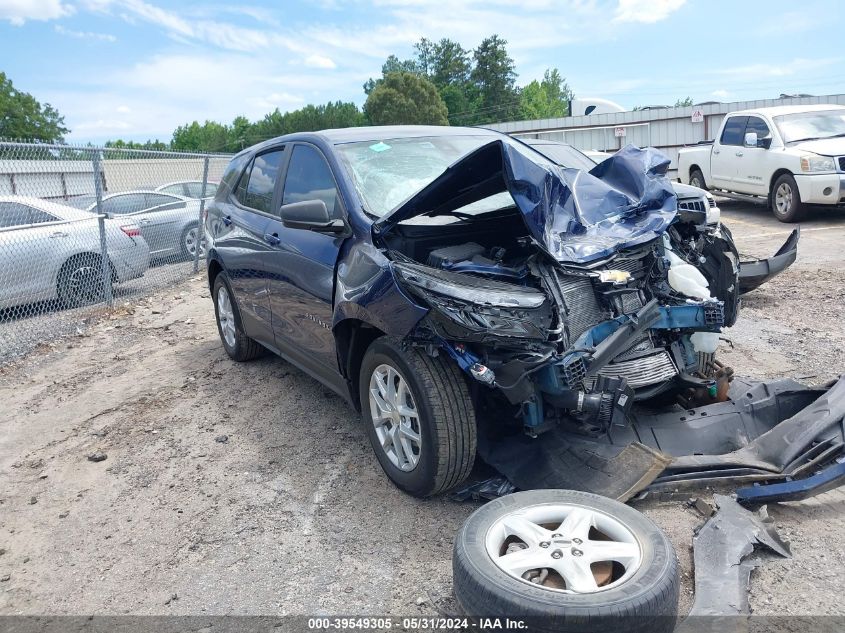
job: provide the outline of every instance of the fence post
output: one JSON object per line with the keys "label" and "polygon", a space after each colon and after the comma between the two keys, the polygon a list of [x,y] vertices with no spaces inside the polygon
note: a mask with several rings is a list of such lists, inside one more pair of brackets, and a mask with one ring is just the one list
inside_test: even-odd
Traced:
{"label": "fence post", "polygon": [[108,255],[105,221],[105,219],[102,209],[102,199],[103,195],[102,182],[102,156],[100,150],[93,150],[92,161],[94,176],[94,181],[96,200],[96,208],[98,216],[98,224],[100,241],[101,263],[101,278],[103,283],[104,299],[109,306],[113,306],[113,297],[110,261]]}
{"label": "fence post", "polygon": [[202,184],[201,196],[198,223],[197,232],[197,237],[194,260],[193,271],[194,273],[198,272],[200,252],[203,243],[204,231],[204,213],[206,201],[206,191],[208,178],[209,164],[209,156],[205,156],[204,160]]}

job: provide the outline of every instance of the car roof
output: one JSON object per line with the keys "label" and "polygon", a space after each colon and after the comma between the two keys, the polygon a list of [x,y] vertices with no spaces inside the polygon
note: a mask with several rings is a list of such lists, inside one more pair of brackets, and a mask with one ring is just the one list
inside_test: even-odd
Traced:
{"label": "car roof", "polygon": [[510,138],[500,132],[480,127],[466,127],[411,125],[395,125],[391,126],[369,126],[329,129],[312,132],[298,132],[270,139],[246,149],[237,155],[249,154],[280,143],[298,140],[314,140],[318,139],[333,145],[388,139],[429,137],[442,136],[488,136],[492,138],[503,137]]}
{"label": "car roof", "polygon": [[169,196],[185,201],[192,201],[193,199],[179,194],[175,194],[168,192],[163,192],[146,189],[140,189],[138,190],[132,190],[116,192],[103,195],[103,200],[122,195],[133,194],[153,194]]}
{"label": "car roof", "polygon": [[[152,191],[160,194],[160,189],[171,186],[181,184],[189,184],[194,183],[201,184],[204,182],[201,180],[182,180],[178,181],[175,181],[164,183],[160,185],[154,185]],[[220,184],[216,181],[208,180],[207,183],[209,185],[217,185]]]}
{"label": "car roof", "polygon": [[737,115],[746,115],[761,114],[771,116],[771,117],[785,115],[817,111],[834,110],[845,110],[845,106],[834,104],[813,104],[811,105],[800,105],[778,106],[742,110],[729,113],[730,116]]}
{"label": "car roof", "polygon": [[46,212],[60,217],[65,220],[84,219],[92,217],[92,212],[74,208],[66,205],[35,197],[29,196],[5,195],[7,196],[0,196],[0,202],[10,202],[23,204]]}

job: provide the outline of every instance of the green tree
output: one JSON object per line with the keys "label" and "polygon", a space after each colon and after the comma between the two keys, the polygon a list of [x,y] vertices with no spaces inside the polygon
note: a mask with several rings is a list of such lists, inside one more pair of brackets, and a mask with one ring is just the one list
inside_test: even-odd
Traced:
{"label": "green tree", "polygon": [[569,102],[573,97],[573,93],[556,68],[546,70],[542,81],[534,80],[522,89],[520,96],[520,116],[525,119],[536,119],[561,117],[569,115]]}
{"label": "green tree", "polygon": [[393,72],[386,75],[371,91],[364,106],[364,110],[370,122],[375,125],[414,124],[448,125],[448,111],[434,84],[424,77],[411,72]]}
{"label": "green tree", "polygon": [[[401,60],[395,55],[391,54],[384,63],[382,67],[382,77],[378,79],[369,78],[363,87],[365,94],[369,95],[372,91],[388,74],[402,72],[417,74],[421,73],[417,60],[411,59],[405,60]],[[423,38],[422,42],[427,41]]]}
{"label": "green tree", "polygon": [[70,130],[64,126],[64,118],[48,103],[42,104],[30,94],[16,90],[12,82],[5,73],[0,72],[0,137],[48,142],[62,142],[65,134]]}
{"label": "green tree", "polygon": [[200,124],[196,121],[179,127],[174,131],[171,146],[172,150],[189,151],[201,151],[210,152],[233,151],[235,147],[230,136],[230,130],[228,126],[212,121],[207,120],[204,124]]}
{"label": "green tree", "polygon": [[473,53],[474,65],[470,77],[478,92],[477,107],[475,114],[475,123],[509,120],[519,115],[519,95],[516,85],[516,76],[514,60],[508,55],[506,47],[507,41],[495,34],[482,41]]}
{"label": "green tree", "polygon": [[678,99],[675,103],[675,107],[683,107],[692,106],[693,104],[693,100],[691,97],[687,96],[686,98],[682,99]]}

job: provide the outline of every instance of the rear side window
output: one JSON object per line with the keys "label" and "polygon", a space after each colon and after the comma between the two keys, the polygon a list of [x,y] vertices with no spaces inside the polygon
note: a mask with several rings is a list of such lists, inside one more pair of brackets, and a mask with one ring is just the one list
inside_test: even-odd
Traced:
{"label": "rear side window", "polygon": [[0,202],[0,228],[6,228],[57,221],[57,218],[45,212],[19,203],[9,202]]}
{"label": "rear side window", "polygon": [[109,214],[120,215],[130,214],[142,211],[147,207],[145,194],[128,194],[124,195],[117,195],[102,201],[102,211]]}
{"label": "rear side window", "polygon": [[170,205],[169,209],[178,208],[184,208],[185,204],[184,201],[176,197],[162,194],[151,193],[146,195],[145,208],[149,209],[166,205]]}
{"label": "rear side window", "polygon": [[176,184],[170,185],[159,190],[163,193],[182,195],[184,190],[184,187],[182,183],[178,183]]}
{"label": "rear side window", "polygon": [[323,200],[331,217],[336,218],[342,218],[342,211],[338,192],[332,172],[322,155],[317,149],[307,145],[296,145],[293,150],[285,182],[282,204],[286,204],[317,199]]}
{"label": "rear side window", "polygon": [[271,213],[273,195],[283,156],[283,150],[276,150],[259,155],[255,157],[250,167],[243,175],[239,183],[235,196],[242,205],[266,213]]}
{"label": "rear side window", "polygon": [[743,145],[745,125],[747,117],[730,117],[725,124],[720,140],[721,145]]}
{"label": "rear side window", "polygon": [[234,192],[234,190],[241,174],[248,161],[249,156],[246,154],[236,157],[229,163],[221,180],[221,189],[227,192],[226,195],[230,192]]}

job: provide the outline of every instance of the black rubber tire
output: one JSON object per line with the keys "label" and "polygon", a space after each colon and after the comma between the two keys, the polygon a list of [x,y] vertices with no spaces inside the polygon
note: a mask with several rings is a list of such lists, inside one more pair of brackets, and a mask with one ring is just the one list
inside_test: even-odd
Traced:
{"label": "black rubber tire", "polygon": [[[677,557],[670,542],[663,532],[641,513],[628,506],[613,500],[586,492],[563,490],[534,490],[507,495],[488,503],[477,510],[466,520],[456,537],[453,553],[453,586],[458,605],[466,616],[524,618],[529,630],[574,633],[594,633],[609,631],[631,633],[673,631],[677,618],[679,591],[679,575]],[[628,581],[616,587],[590,594],[573,594],[555,591],[516,580],[497,567],[486,551],[485,537],[492,524],[502,516],[520,508],[543,503],[564,503],[585,506],[612,516],[627,526],[641,543],[643,558],[641,567]]]}
{"label": "black rubber tire", "polygon": [[[232,292],[230,284],[225,272],[220,272],[215,278],[213,286],[212,295],[218,332],[223,346],[229,357],[238,362],[244,362],[252,360],[265,354],[266,349],[254,340],[246,335],[243,330],[237,302]],[[218,303],[218,293],[222,287],[226,288],[232,305],[235,327],[235,344],[231,348],[227,343],[223,334],[219,316]]]}
{"label": "black rubber tire", "polygon": [[[106,297],[106,287],[102,281],[101,256],[95,253],[83,253],[71,257],[62,265],[57,276],[57,296],[62,306],[66,308],[75,308],[90,305],[104,301]],[[87,281],[83,280],[83,288],[74,288],[75,277],[83,268],[91,271]],[[110,288],[113,282],[114,271],[112,269],[108,283]]]}
{"label": "black rubber tire", "polygon": [[[806,209],[800,199],[800,193],[795,180],[791,174],[783,174],[776,179],[770,194],[770,207],[775,217],[780,221],[786,223],[793,223],[802,220],[805,215]],[[788,186],[792,189],[792,199],[789,208],[784,212],[780,212],[777,207],[776,200],[776,196],[778,189],[784,184]]]}
{"label": "black rubber tire", "polygon": [[[360,373],[359,392],[363,419],[371,444],[382,469],[396,486],[416,497],[424,497],[440,494],[462,483],[472,470],[476,453],[477,435],[475,413],[465,378],[457,366],[443,355],[432,357],[420,349],[406,344],[400,338],[385,336],[374,340],[363,357]],[[369,384],[373,372],[380,364],[388,364],[398,371],[409,386],[419,413],[421,442],[419,462],[413,470],[405,472],[392,464],[379,443],[370,413]]]}
{"label": "black rubber tire", "polygon": [[705,180],[703,175],[701,171],[695,168],[690,174],[690,178],[689,185],[697,187],[706,190],[707,188]]}

